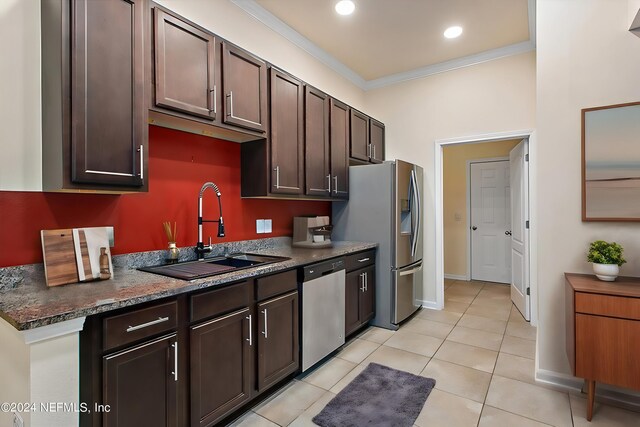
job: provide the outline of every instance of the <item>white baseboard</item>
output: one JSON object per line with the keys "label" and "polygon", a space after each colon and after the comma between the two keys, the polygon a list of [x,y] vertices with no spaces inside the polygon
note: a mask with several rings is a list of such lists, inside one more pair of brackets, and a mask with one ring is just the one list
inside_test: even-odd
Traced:
{"label": "white baseboard", "polygon": [[[621,389],[603,384],[596,383],[596,397],[597,401],[627,408],[636,411],[640,411],[640,393],[629,390]],[[581,394],[584,383],[584,380],[569,375],[542,369],[537,369],[535,373],[535,378],[536,382],[546,384],[573,394]]]}
{"label": "white baseboard", "polygon": [[465,275],[458,275],[446,274],[445,272],[444,277],[446,279],[454,280],[469,281],[469,278]]}

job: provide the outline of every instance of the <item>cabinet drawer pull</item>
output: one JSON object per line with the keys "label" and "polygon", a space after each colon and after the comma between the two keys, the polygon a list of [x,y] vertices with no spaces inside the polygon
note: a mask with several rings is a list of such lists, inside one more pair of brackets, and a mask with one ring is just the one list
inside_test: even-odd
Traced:
{"label": "cabinet drawer pull", "polygon": [[358,262],[362,263],[363,262],[369,261],[371,259],[368,257],[364,257],[366,258],[358,259]]}
{"label": "cabinet drawer pull", "polygon": [[177,382],[178,380],[178,342],[176,341],[171,345],[174,350],[174,370],[172,373],[174,377],[174,381]]}
{"label": "cabinet drawer pull", "polygon": [[330,174],[326,176],[328,184],[328,186],[326,190],[329,193],[331,193],[331,176]]}
{"label": "cabinet drawer pull", "polygon": [[250,315],[245,318],[248,320],[249,326],[249,337],[245,340],[248,341],[250,346],[252,346],[252,315]]}
{"label": "cabinet drawer pull", "polygon": [[159,317],[158,319],[145,323],[134,326],[129,326],[126,330],[127,333],[142,329],[148,327],[165,322],[169,320],[169,317]]}
{"label": "cabinet drawer pull", "polygon": [[373,153],[372,159],[376,160],[376,154],[375,147],[376,149],[375,145],[372,145]]}
{"label": "cabinet drawer pull", "polygon": [[338,177],[336,174],[333,178],[334,182],[334,188],[333,190],[336,195],[338,192]]}
{"label": "cabinet drawer pull", "polygon": [[142,145],[141,144],[138,150],[137,150],[140,154],[140,171],[139,175],[141,180],[145,179],[144,178],[144,146]]}
{"label": "cabinet drawer pull", "polygon": [[364,273],[364,291],[367,292],[368,290],[368,273]]}
{"label": "cabinet drawer pull", "polygon": [[358,289],[362,292],[366,292],[365,291],[364,273],[359,274],[359,276],[362,286],[362,287]]}
{"label": "cabinet drawer pull", "polygon": [[267,311],[266,307],[263,311],[264,319],[264,331],[261,333],[264,335],[265,339],[268,338],[268,318]]}

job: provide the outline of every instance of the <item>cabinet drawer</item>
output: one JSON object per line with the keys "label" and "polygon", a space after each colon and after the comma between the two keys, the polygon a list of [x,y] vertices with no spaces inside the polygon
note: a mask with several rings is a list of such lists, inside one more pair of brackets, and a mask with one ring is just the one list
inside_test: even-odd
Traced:
{"label": "cabinet drawer", "polygon": [[156,305],[146,308],[135,310],[119,315],[105,318],[103,321],[104,335],[104,349],[107,350],[136,341],[175,329],[177,325],[177,304],[175,300],[167,303]]}
{"label": "cabinet drawer", "polygon": [[375,259],[376,253],[375,249],[350,255],[346,257],[346,271],[352,271],[375,263]]}
{"label": "cabinet drawer", "polygon": [[256,279],[256,288],[257,300],[261,301],[265,299],[297,289],[297,274],[296,270],[292,270],[264,277]]}
{"label": "cabinet drawer", "polygon": [[217,289],[192,296],[190,301],[191,311],[190,321],[196,321],[208,318],[245,307],[251,304],[253,300],[252,290],[250,281],[246,281],[240,283],[225,287],[221,289]]}
{"label": "cabinet drawer", "polygon": [[640,320],[640,298],[636,298],[587,293],[577,292],[575,295],[575,312],[580,313],[593,314],[627,319]]}

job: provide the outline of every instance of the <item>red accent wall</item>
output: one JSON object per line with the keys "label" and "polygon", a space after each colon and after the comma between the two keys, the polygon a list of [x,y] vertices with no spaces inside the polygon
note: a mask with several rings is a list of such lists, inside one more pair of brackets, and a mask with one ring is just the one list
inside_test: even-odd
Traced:
{"label": "red accent wall", "polygon": [[[197,197],[202,184],[207,181],[214,181],[221,190],[226,233],[226,238],[216,238],[217,223],[204,224],[205,241],[210,234],[214,243],[292,235],[293,216],[306,215],[330,215],[331,202],[240,199],[240,144],[158,127],[149,126],[149,192],[140,194],[112,195],[75,194],[31,192],[0,192],[0,267],[42,262],[42,251],[40,241],[40,229],[50,229],[114,225],[115,229],[115,246],[111,251],[116,254],[162,249],[166,248],[167,244],[162,225],[163,221],[177,221],[177,242],[179,247],[193,247],[197,240]],[[204,201],[204,217],[216,219],[218,214],[216,196],[208,189]],[[255,219],[273,219],[273,234],[255,234]]]}

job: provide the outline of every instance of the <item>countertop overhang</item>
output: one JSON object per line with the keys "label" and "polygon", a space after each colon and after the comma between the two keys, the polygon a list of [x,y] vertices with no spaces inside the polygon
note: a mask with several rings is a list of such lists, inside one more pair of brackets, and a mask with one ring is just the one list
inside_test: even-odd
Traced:
{"label": "countertop overhang", "polygon": [[378,247],[376,243],[346,242],[334,242],[333,247],[320,249],[293,248],[289,245],[279,246],[252,251],[259,254],[289,257],[289,260],[248,269],[230,272],[206,278],[189,281],[174,279],[125,267],[114,267],[114,278],[109,280],[80,283],[54,287],[47,287],[42,269],[34,268],[20,270],[19,285],[11,289],[6,289],[0,292],[0,317],[4,319],[18,330],[23,331],[138,304],[199,290],[220,286],[255,277],[292,269],[317,262]]}

